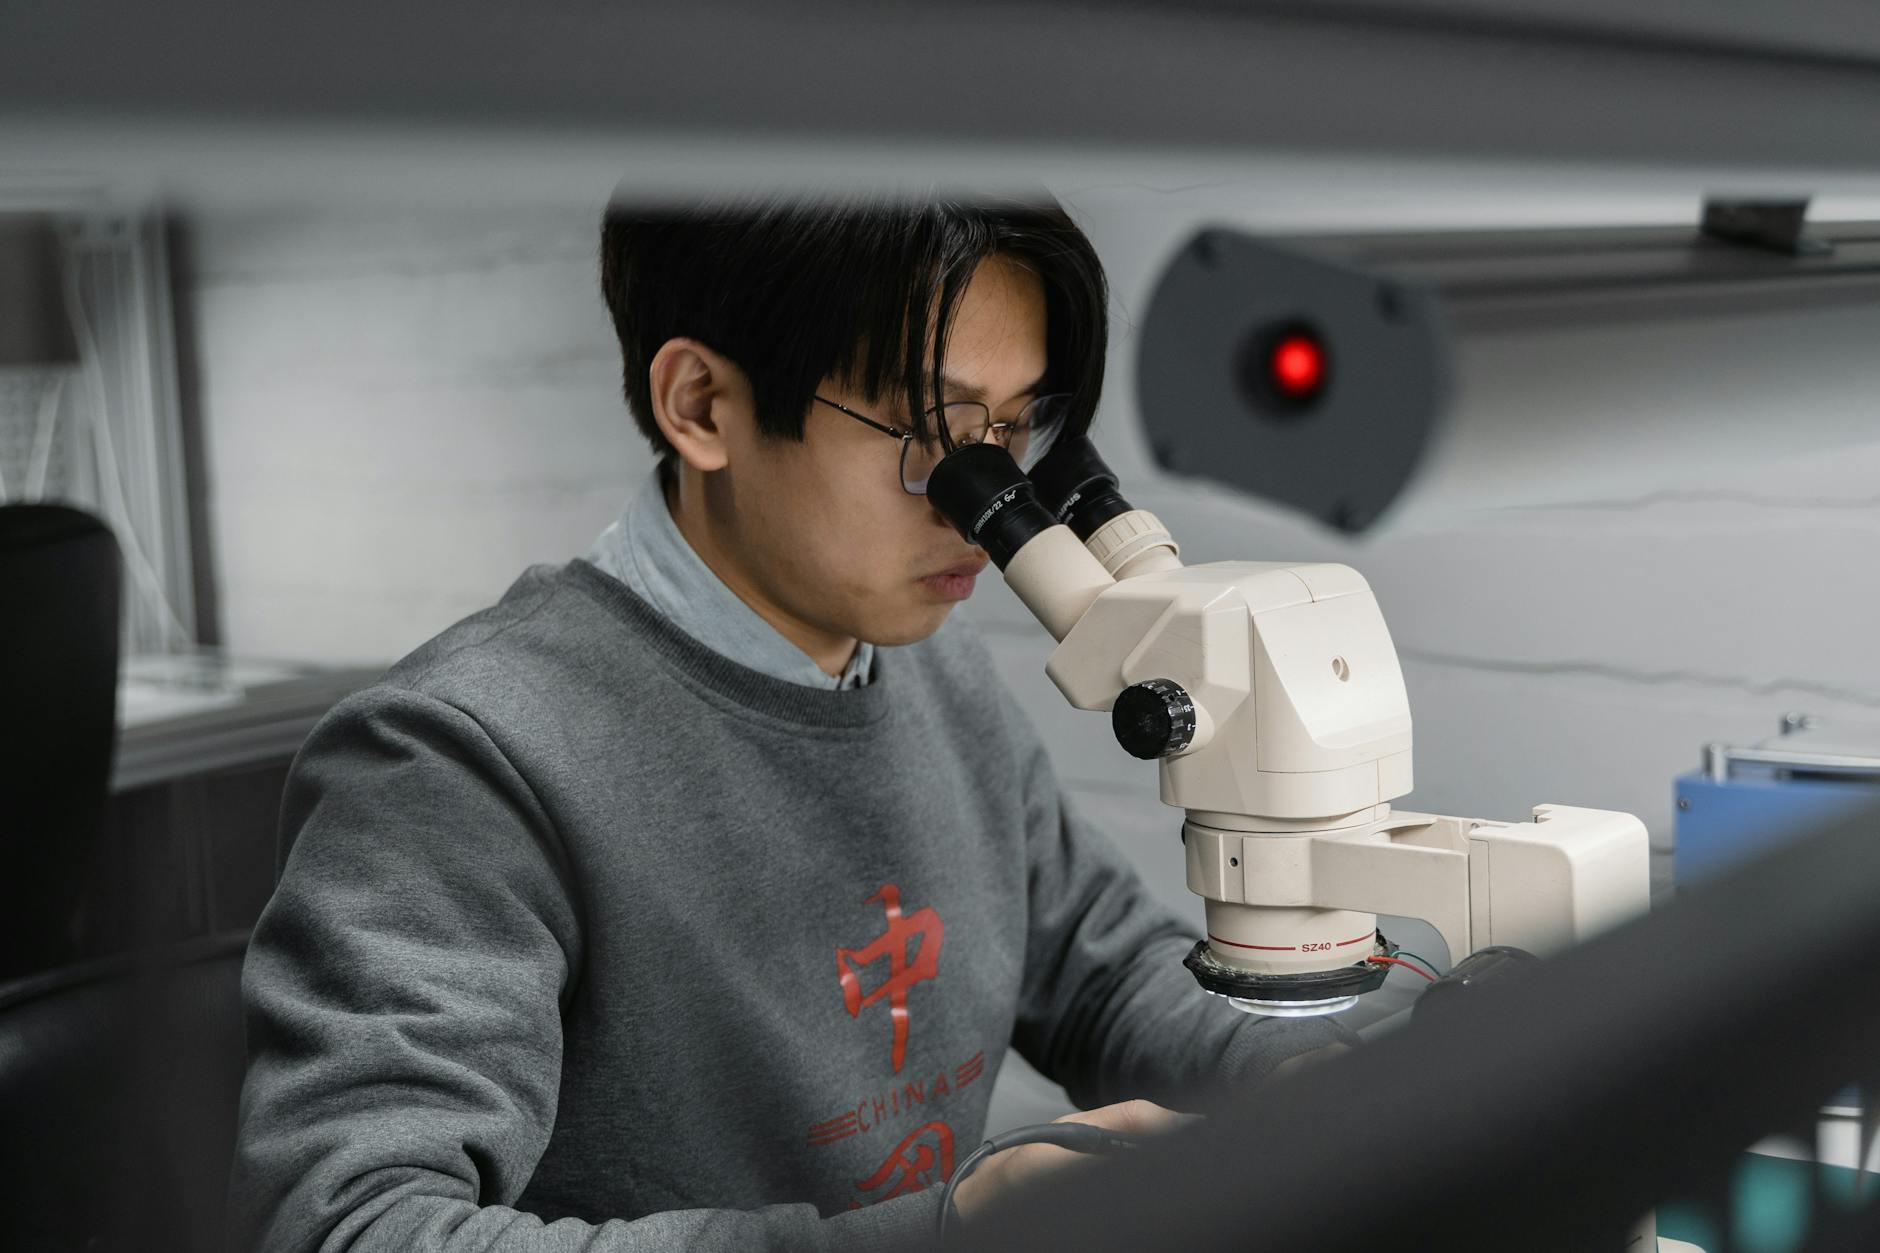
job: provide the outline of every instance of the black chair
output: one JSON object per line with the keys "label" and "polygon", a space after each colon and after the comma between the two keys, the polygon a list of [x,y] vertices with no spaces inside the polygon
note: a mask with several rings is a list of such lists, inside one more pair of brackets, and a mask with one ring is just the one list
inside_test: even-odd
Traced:
{"label": "black chair", "polygon": [[101,842],[115,740],[115,699],[119,652],[120,556],[113,534],[102,521],[78,509],[56,504],[0,505],[0,979],[23,975],[72,960],[83,952],[85,925],[79,914],[89,869]]}
{"label": "black chair", "polygon": [[193,939],[164,949],[92,960],[0,986],[0,1247],[36,1253],[201,1252],[222,1248],[225,1201],[244,1063],[239,974],[248,932]]}

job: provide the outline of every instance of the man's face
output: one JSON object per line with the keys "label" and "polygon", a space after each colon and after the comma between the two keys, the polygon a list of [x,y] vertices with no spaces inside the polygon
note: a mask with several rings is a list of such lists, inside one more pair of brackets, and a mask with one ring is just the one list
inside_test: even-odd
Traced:
{"label": "man's face", "polygon": [[[719,475],[713,513],[732,525],[745,578],[770,605],[818,632],[885,645],[912,643],[936,632],[953,606],[972,592],[971,575],[985,568],[985,552],[965,542],[927,501],[902,489],[899,471],[902,442],[823,404],[810,405],[802,443],[763,440],[747,425],[736,433],[727,474]],[[947,400],[980,400],[998,421],[1015,419],[1040,385],[1046,366],[1046,305],[1038,276],[997,255],[979,265],[953,318],[946,356]],[[906,430],[909,415],[875,407],[836,380],[826,380],[817,393],[884,424]]]}

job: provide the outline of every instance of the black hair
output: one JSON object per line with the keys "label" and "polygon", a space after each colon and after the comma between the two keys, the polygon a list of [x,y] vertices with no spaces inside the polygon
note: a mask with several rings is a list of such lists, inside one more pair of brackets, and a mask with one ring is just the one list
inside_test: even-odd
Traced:
{"label": "black hair", "polygon": [[1047,392],[1070,392],[1069,432],[1086,432],[1097,405],[1105,364],[1108,292],[1101,265],[1088,239],[1053,198],[1041,194],[1023,199],[807,201],[774,196],[652,209],[615,200],[606,210],[601,235],[601,287],[622,347],[626,404],[669,474],[675,453],[653,419],[649,363],[666,340],[694,337],[737,364],[751,381],[759,432],[770,437],[802,440],[807,411],[824,377],[842,378],[872,405],[890,403],[919,439],[951,440],[926,417],[938,400],[949,323],[978,263],[998,253],[1037,273],[1046,293]]}

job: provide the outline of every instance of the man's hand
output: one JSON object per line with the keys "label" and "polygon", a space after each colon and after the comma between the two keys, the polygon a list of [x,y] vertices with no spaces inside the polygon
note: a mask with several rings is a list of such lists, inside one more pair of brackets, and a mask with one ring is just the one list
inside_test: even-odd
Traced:
{"label": "man's hand", "polygon": [[[1089,1156],[1052,1145],[1032,1144],[1012,1148],[988,1157],[968,1178],[961,1182],[954,1195],[954,1207],[962,1221],[970,1221],[980,1209],[999,1195],[1084,1159]],[[1170,1131],[1186,1121],[1184,1116],[1148,1101],[1137,1099],[1067,1115],[1054,1121],[1089,1124],[1134,1135],[1147,1135]]]}

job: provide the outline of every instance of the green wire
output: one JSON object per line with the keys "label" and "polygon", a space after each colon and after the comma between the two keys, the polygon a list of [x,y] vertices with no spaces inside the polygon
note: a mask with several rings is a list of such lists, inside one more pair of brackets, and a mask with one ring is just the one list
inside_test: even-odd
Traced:
{"label": "green wire", "polygon": [[1429,970],[1433,978],[1440,976],[1433,963],[1419,955],[1400,949],[1395,949],[1391,955],[1401,958],[1410,958],[1420,963]]}

